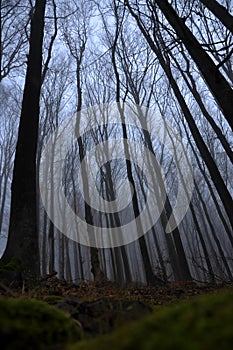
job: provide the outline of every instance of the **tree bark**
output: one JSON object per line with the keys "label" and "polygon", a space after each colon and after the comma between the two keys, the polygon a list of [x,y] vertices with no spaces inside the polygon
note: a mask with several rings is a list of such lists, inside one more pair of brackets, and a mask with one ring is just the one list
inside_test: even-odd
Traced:
{"label": "tree bark", "polygon": [[227,9],[218,2],[215,0],[200,0],[200,2],[204,4],[218,19],[222,22],[227,29],[233,33],[233,17],[227,10]]}
{"label": "tree bark", "polygon": [[34,12],[31,22],[30,47],[29,46],[28,64],[25,83],[18,136],[15,158],[12,185],[11,190],[12,192],[10,222],[7,246],[2,259],[7,262],[14,258],[18,260],[21,265],[22,275],[25,280],[33,280],[39,276],[40,265],[39,260],[38,232],[37,223],[36,200],[36,155],[38,134],[39,114],[39,105],[41,86],[42,54],[42,50],[44,29],[44,20],[46,0],[37,0],[35,5]]}
{"label": "tree bark", "polygon": [[2,80],[2,0],[0,0],[0,83]]}

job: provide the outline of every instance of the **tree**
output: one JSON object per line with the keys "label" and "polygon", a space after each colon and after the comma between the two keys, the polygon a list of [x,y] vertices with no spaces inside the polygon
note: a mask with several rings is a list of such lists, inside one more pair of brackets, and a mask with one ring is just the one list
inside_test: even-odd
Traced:
{"label": "tree", "polygon": [[[1,172],[0,181],[0,234],[6,234],[6,223],[8,220],[8,197],[9,199],[8,190],[12,173],[13,161],[16,143],[16,134],[18,121],[16,117],[18,113],[18,106],[16,106],[16,102],[10,92],[10,90],[2,88],[0,91],[0,97],[2,101],[0,112],[1,118],[0,125],[0,174]],[[5,227],[2,226],[5,222]]]}
{"label": "tree", "polygon": [[[75,125],[77,135],[79,134],[80,124],[80,112],[83,106],[82,87],[82,66],[85,56],[85,52],[87,44],[88,35],[90,30],[90,23],[93,11],[93,4],[81,1],[78,7],[72,0],[68,5],[69,12],[73,14],[69,16],[69,22],[73,21],[73,26],[67,30],[67,27],[63,29],[63,34],[65,42],[74,61],[75,66],[77,97],[77,106],[76,110],[77,114],[76,127]],[[97,248],[94,247],[90,247],[91,257],[91,271],[95,281],[100,282],[103,280],[104,276],[100,266],[99,252]],[[90,195],[88,186],[84,186],[85,210],[85,218],[86,222],[92,225],[93,223],[93,216],[91,208],[88,204]],[[77,137],[77,139],[80,161],[82,161],[85,155],[85,145],[82,137]],[[88,177],[84,168],[82,170],[82,178],[87,179]]]}
{"label": "tree", "polygon": [[[214,63],[190,30],[185,24],[184,20],[178,16],[178,15],[171,5],[169,4],[167,0],[156,0],[155,2],[147,1],[148,6],[152,13],[156,13],[157,10],[155,4],[157,5],[164,15],[169,23],[175,31],[177,36],[182,42],[195,62],[199,70],[203,76],[212,93],[219,105],[222,110],[225,117],[232,129],[233,129],[232,114],[231,100],[233,99],[233,91],[229,84],[221,73],[218,68]],[[129,2],[130,1],[124,1],[131,12],[131,14],[135,13],[135,12]]]}
{"label": "tree", "polygon": [[14,165],[12,185],[11,189],[12,191],[10,221],[7,246],[3,256],[3,261],[8,262],[13,258],[17,259],[21,266],[22,277],[29,282],[38,277],[39,273],[39,259],[38,236],[36,208],[36,163],[39,115],[39,105],[41,86],[42,62],[42,51],[44,28],[44,23],[46,0],[37,0],[35,4],[34,11],[31,17],[31,29],[29,45],[28,65],[25,82],[17,144]]}
{"label": "tree", "polygon": [[223,24],[224,24],[227,29],[233,33],[233,16],[228,12],[226,8],[217,1],[215,0],[200,0]]}
{"label": "tree", "polygon": [[[183,20],[178,16],[176,12],[168,2],[169,1],[155,0],[156,3],[170,24],[176,32],[179,38],[185,46],[198,67],[213,95],[221,108],[226,119],[233,130],[232,113],[231,103],[230,102],[233,97],[233,93],[232,89],[224,77],[221,73],[218,68],[210,58],[198,41],[189,29],[185,24]],[[151,7],[155,10],[154,6]]]}
{"label": "tree", "polygon": [[9,75],[11,71],[17,69],[25,64],[25,48],[27,44],[27,26],[30,20],[29,16],[25,16],[25,11],[32,11],[32,8],[28,7],[29,6],[21,1],[23,0],[16,0],[12,1],[0,0],[0,82]]}
{"label": "tree", "polygon": [[[232,227],[233,225],[232,211],[233,207],[232,197],[228,189],[223,180],[218,168],[213,159],[202,137],[194,119],[175,79],[172,72],[169,59],[163,51],[158,30],[159,29],[154,27],[154,37],[152,37],[145,27],[139,14],[135,12],[135,11],[127,0],[126,3],[130,12],[135,19],[144,36],[151,48],[155,53],[171,85],[177,100],[188,123],[190,129],[203,159],[205,162],[215,186],[222,201]],[[213,82],[214,95],[216,90],[217,94],[223,98],[222,102],[225,101],[223,104],[227,106],[226,113],[226,118],[231,126],[232,120],[232,108],[229,108],[231,104],[229,97],[233,93],[233,91],[225,79],[220,72],[216,71],[216,67],[209,57],[202,48],[189,29],[184,24],[175,11],[166,1],[162,2],[160,1],[156,1],[171,23],[182,41],[195,61],[206,80],[211,80],[211,85]],[[195,51],[192,46],[191,43],[195,46],[200,55],[203,54],[203,62],[198,58]],[[155,9],[152,5],[151,11],[155,14]],[[209,77],[211,74],[211,69],[215,76]],[[180,26],[175,22],[174,18],[179,22]],[[152,25],[157,26],[154,21]],[[152,21],[157,19],[153,17]],[[224,93],[228,91],[229,95]],[[226,94],[229,98],[226,99]]]}

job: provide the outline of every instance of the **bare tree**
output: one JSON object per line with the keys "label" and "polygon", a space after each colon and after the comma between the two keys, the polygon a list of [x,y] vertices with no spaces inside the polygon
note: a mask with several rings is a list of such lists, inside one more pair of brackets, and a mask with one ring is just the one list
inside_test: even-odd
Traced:
{"label": "bare tree", "polygon": [[42,50],[44,26],[44,20],[46,0],[36,1],[34,12],[31,21],[30,46],[28,58],[28,65],[24,91],[17,144],[14,165],[12,188],[11,209],[9,230],[7,246],[2,259],[7,262],[14,258],[18,259],[24,279],[26,279],[30,282],[39,276],[39,254],[36,203],[36,154],[38,134],[39,116],[39,104],[41,85],[42,57]]}
{"label": "bare tree", "polygon": [[[233,227],[233,219],[231,214],[233,209],[232,197],[222,178],[220,173],[203,139],[191,113],[184,98],[174,77],[171,69],[169,60],[166,56],[164,57],[162,49],[160,45],[159,38],[155,35],[153,39],[144,26],[144,25],[139,16],[127,2],[127,5],[132,15],[136,20],[139,27],[148,43],[157,56],[162,67],[167,76],[176,97],[180,105],[186,119],[188,123],[193,136],[196,143],[211,175],[213,181],[224,206],[225,209],[232,227]],[[169,11],[177,17],[174,10],[169,7]],[[151,24],[155,26],[155,22]],[[229,105],[229,99],[227,103]],[[216,86],[217,89],[220,88]],[[192,35],[190,31],[191,37]],[[225,90],[221,90],[222,92]]]}
{"label": "bare tree", "polygon": [[226,8],[217,1],[215,0],[200,0],[218,19],[222,22],[227,29],[233,33],[233,17]]}
{"label": "bare tree", "polygon": [[[26,47],[28,43],[27,31],[27,27],[30,20],[29,14],[31,13],[32,9],[29,3],[25,4],[26,3],[20,0],[8,1],[4,0],[0,0],[0,69],[0,81],[9,75],[11,71],[23,66],[26,62],[26,57],[25,53]],[[29,16],[25,16],[25,12],[27,12]]]}
{"label": "bare tree", "polygon": [[[173,7],[169,4],[167,0],[157,0],[153,2],[147,1],[148,8],[150,9],[152,14],[156,14],[156,8],[155,4],[157,5],[164,15],[169,23],[174,29],[178,37],[186,47],[189,53],[195,62],[204,78],[212,93],[222,110],[225,117],[227,121],[233,130],[232,115],[232,110],[230,101],[233,97],[233,92],[230,86],[224,76],[219,72],[218,68],[207,54],[193,34],[185,24],[183,20],[179,17]],[[131,13],[135,18],[138,23],[138,16],[129,1],[125,1],[126,5],[129,9]]]}
{"label": "bare tree", "polygon": [[9,213],[7,212],[5,207],[8,195],[10,180],[12,176],[13,161],[16,143],[16,139],[17,117],[18,109],[16,104],[13,98],[7,90],[1,89],[0,95],[2,102],[1,108],[0,139],[0,174],[1,172],[0,179],[0,234],[6,234],[5,230],[2,226],[4,221],[9,218]]}

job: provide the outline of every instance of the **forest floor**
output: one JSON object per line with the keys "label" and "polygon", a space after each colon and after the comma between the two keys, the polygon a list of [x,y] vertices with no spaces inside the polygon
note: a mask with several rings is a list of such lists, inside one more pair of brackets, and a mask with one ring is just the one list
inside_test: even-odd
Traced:
{"label": "forest floor", "polygon": [[135,283],[125,287],[119,287],[116,283],[108,281],[98,284],[91,282],[82,282],[78,285],[59,280],[56,276],[48,275],[40,281],[39,285],[32,289],[27,290],[24,286],[19,289],[12,289],[1,284],[0,285],[0,296],[15,297],[29,297],[48,302],[52,304],[57,301],[69,299],[77,300],[77,302],[92,302],[101,299],[136,301],[146,302],[152,306],[160,306],[167,305],[179,302],[179,301],[188,299],[194,296],[221,291],[227,288],[232,288],[233,284],[220,282],[215,284],[200,282],[170,282],[161,286],[147,286]]}
{"label": "forest floor", "polygon": [[19,298],[34,298],[45,302],[67,313],[80,325],[87,337],[94,337],[100,334],[108,333],[127,322],[134,320],[139,319],[155,310],[171,304],[176,304],[181,301],[190,299],[194,296],[211,293],[217,293],[227,288],[233,289],[231,285],[221,283],[217,284],[186,282],[171,282],[163,286],[146,286],[134,284],[123,288],[112,282],[105,282],[99,285],[92,283],[83,282],[79,285],[67,283],[56,278],[56,276],[52,276],[41,280],[40,285],[28,291],[24,287],[17,291],[4,286],[0,284],[0,296]]}
{"label": "forest floor", "polygon": [[213,292],[217,292],[232,286],[232,284],[222,283],[215,284],[199,282],[170,282],[161,286],[147,286],[134,283],[125,287],[120,287],[115,283],[108,281],[98,284],[91,282],[82,282],[78,285],[67,283],[58,279],[54,276],[53,276],[45,280],[36,288],[27,292],[21,291],[28,296],[42,300],[47,299],[51,296],[51,301],[53,296],[56,297],[65,299],[71,297],[76,298],[81,302],[91,302],[103,298],[115,300],[122,300],[147,302],[154,306],[159,306],[171,304],[194,296]]}
{"label": "forest floor", "polygon": [[[220,283],[216,284],[189,282],[171,282],[161,286],[146,286],[135,284],[123,288],[112,282],[105,282],[101,284],[82,282],[79,286],[57,279],[55,275],[42,278],[39,284],[32,289],[28,289],[23,286],[17,289],[6,286],[0,282],[0,336],[2,349],[32,349],[37,350],[52,349],[87,350],[112,348],[114,349],[145,349],[144,342],[151,341],[149,349],[155,349],[159,343],[161,349],[171,349],[166,342],[177,341],[177,348],[188,350],[185,344],[182,348],[180,345],[192,340],[199,341],[203,342],[203,334],[199,334],[202,324],[206,341],[201,348],[199,342],[197,348],[204,349],[219,349],[218,344],[216,348],[211,345],[225,342],[227,346],[220,348],[229,350],[233,335],[231,328],[233,317],[233,305],[232,301],[233,285]],[[131,347],[118,347],[118,341],[132,342]],[[167,329],[160,329],[164,327],[170,327],[174,333],[171,339],[167,336]],[[160,330],[156,333],[149,333],[150,327]],[[135,344],[135,333],[137,338],[141,345]],[[199,295],[204,295],[202,299],[194,298]],[[164,347],[162,348],[160,335],[163,339]],[[215,329],[221,328],[221,332],[216,333]],[[190,339],[185,339],[187,333]],[[138,332],[142,338],[138,339]],[[193,326],[195,331],[192,336]],[[199,300],[197,304],[195,300]]]}

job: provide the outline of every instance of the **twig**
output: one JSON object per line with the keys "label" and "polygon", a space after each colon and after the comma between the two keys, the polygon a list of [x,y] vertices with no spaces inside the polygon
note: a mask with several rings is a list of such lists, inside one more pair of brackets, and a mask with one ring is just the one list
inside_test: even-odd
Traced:
{"label": "twig", "polygon": [[17,297],[17,295],[8,287],[2,283],[0,281],[0,288],[7,292],[9,294],[13,297]]}

